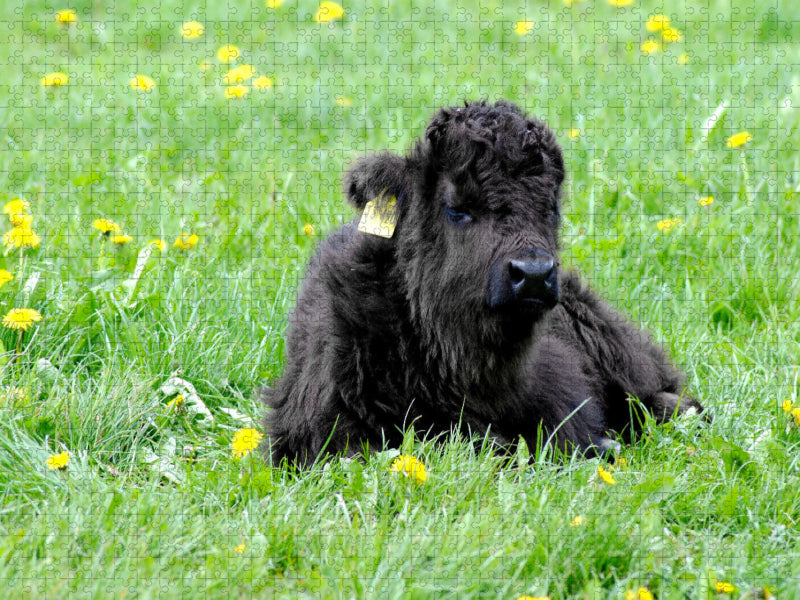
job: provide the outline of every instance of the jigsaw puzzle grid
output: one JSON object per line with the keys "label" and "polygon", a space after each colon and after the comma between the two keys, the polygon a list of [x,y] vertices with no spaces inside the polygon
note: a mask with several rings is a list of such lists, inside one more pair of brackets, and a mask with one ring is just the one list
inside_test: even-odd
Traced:
{"label": "jigsaw puzzle grid", "polygon": [[[12,598],[159,597],[633,598],[800,597],[798,558],[800,407],[797,392],[800,335],[797,266],[800,93],[800,16],[790,0],[733,1],[561,0],[514,2],[292,2],[280,0],[161,2],[15,0],[0,7],[0,124],[0,197],[4,251],[0,265],[0,584]],[[504,97],[549,124],[563,148],[567,174],[562,193],[561,262],[577,270],[605,300],[647,330],[687,375],[688,386],[716,418],[706,428],[691,418],[660,426],[651,422],[614,465],[593,460],[541,461],[523,443],[510,464],[460,438],[441,444],[407,435],[402,446],[358,459],[337,459],[301,474],[265,462],[258,446],[265,442],[259,389],[283,373],[286,326],[307,262],[320,241],[357,215],[342,194],[342,174],[356,158],[375,151],[408,152],[438,108]]]}

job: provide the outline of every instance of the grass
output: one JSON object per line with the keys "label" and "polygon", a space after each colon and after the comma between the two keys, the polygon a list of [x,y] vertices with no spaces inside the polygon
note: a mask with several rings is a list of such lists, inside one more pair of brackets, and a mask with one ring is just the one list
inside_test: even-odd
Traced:
{"label": "grass", "polygon": [[[262,3],[133,2],[52,4],[49,0],[11,1],[0,13],[0,60],[6,67],[0,87],[0,202],[25,197],[42,242],[38,249],[8,249],[0,261],[15,277],[0,288],[0,311],[34,307],[44,319],[22,335],[3,327],[0,333],[0,576],[8,597],[211,597],[516,598],[524,594],[557,598],[619,598],[644,586],[659,598],[710,598],[723,581],[737,587],[727,598],[770,585],[781,598],[800,597],[797,521],[800,517],[800,430],[781,406],[785,398],[797,403],[800,321],[797,250],[800,90],[792,65],[800,63],[800,28],[788,0],[659,4],[642,0],[620,9],[600,0],[564,3],[447,2],[425,7],[370,2],[348,5],[342,22],[314,23],[315,2],[269,8]],[[402,451],[422,459],[430,477],[420,485],[389,472],[396,449],[295,474],[231,452],[232,434],[261,417],[256,389],[282,372],[284,326],[306,261],[318,240],[354,215],[341,198],[341,174],[353,157],[372,150],[407,150],[437,107],[479,97],[512,99],[550,123],[564,146],[569,173],[565,189],[563,263],[579,269],[605,298],[650,330],[688,374],[689,386],[716,416],[710,427],[686,419],[662,426],[647,422],[643,439],[625,449],[612,486],[599,479],[597,461],[572,458],[554,462],[543,449],[521,449],[511,464],[457,437],[440,444],[408,433]],[[235,43],[245,63],[273,80],[273,88],[226,100],[216,49]],[[649,15],[666,12],[683,37],[648,56],[641,51]],[[113,218],[134,241],[117,248],[90,226],[99,217]],[[194,19],[205,25],[201,39],[182,40],[179,25]],[[67,86],[43,88],[39,79],[57,70],[69,75]],[[47,470],[46,458],[67,449],[71,457],[65,470]],[[62,8],[75,8],[78,23],[59,27],[53,15]],[[172,243],[183,232],[199,235],[196,247],[181,252]],[[139,73],[154,78],[154,90],[132,90],[128,81]],[[727,138],[744,130],[753,138],[740,148],[726,148]],[[141,253],[151,239],[165,240],[166,252]],[[513,32],[520,19],[534,21],[525,37]],[[669,232],[657,229],[660,220],[681,219]],[[180,392],[186,401],[178,408],[168,405]]]}

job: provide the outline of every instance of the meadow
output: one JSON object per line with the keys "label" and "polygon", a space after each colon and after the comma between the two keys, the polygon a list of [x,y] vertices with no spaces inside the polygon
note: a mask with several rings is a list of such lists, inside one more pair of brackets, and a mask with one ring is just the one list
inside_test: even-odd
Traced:
{"label": "meadow", "polygon": [[[0,235],[0,587],[9,598],[552,598],[800,598],[800,400],[797,396],[800,349],[799,221],[800,27],[790,0],[577,1],[389,3],[368,0],[336,6],[309,0],[151,1],[9,0],[0,11],[0,126]],[[687,374],[689,387],[715,417],[709,426],[687,417],[662,426],[647,420],[643,435],[613,465],[522,446],[509,463],[478,440],[431,440],[408,431],[404,445],[355,460],[335,459],[302,473],[267,464],[252,448],[261,434],[258,388],[281,374],[286,322],[306,261],[320,239],[356,214],[344,204],[340,176],[355,156],[377,150],[405,151],[417,140],[435,109],[465,100],[508,98],[549,123],[563,145],[568,172],[563,205],[562,264],[580,270],[601,296],[649,330]],[[400,452],[422,461],[425,478],[391,469]]]}

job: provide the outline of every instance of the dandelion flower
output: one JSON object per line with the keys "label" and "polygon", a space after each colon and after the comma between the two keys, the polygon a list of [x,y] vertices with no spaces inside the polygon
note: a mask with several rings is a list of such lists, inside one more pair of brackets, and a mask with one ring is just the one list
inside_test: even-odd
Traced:
{"label": "dandelion flower", "polygon": [[752,139],[752,135],[746,131],[742,131],[728,138],[726,145],[729,148],[736,148],[740,147]]}
{"label": "dandelion flower", "polygon": [[159,251],[163,253],[166,249],[166,244],[163,240],[157,239],[153,239],[148,242],[148,245],[154,245]]}
{"label": "dandelion flower", "polygon": [[4,205],[3,209],[3,213],[9,215],[10,222],[14,226],[29,227],[32,222],[32,216],[27,214],[30,208],[28,201],[21,198],[15,198]]}
{"label": "dandelion flower", "polygon": [[8,271],[9,270],[4,269],[0,269],[0,287],[13,280],[14,278],[13,274]]}
{"label": "dandelion flower", "polygon": [[711,195],[707,196],[705,196],[700,198],[698,201],[698,205],[703,206],[707,206],[711,205],[714,201],[714,197]]}
{"label": "dandelion flower", "polygon": [[658,230],[663,233],[668,233],[676,227],[682,224],[683,222],[681,218],[676,217],[660,220],[656,225]]}
{"label": "dandelion flower", "polygon": [[335,100],[336,104],[341,107],[348,107],[352,106],[353,102],[352,98],[345,96],[337,96]]}
{"label": "dandelion flower", "polygon": [[188,250],[193,248],[197,243],[199,239],[197,235],[193,234],[184,233],[175,240],[174,246],[182,250]]}
{"label": "dandelion flower", "polygon": [[234,458],[243,458],[253,450],[255,450],[263,437],[263,435],[254,428],[242,428],[235,432],[232,441],[232,449]]}
{"label": "dandelion flower", "polygon": [[796,407],[791,410],[790,413],[794,421],[795,426],[800,426],[800,407]]}
{"label": "dandelion flower", "polygon": [[130,81],[130,87],[135,90],[139,90],[148,92],[154,89],[156,85],[155,81],[151,78],[147,76],[139,74],[133,77]]}
{"label": "dandelion flower", "polygon": [[261,91],[268,90],[273,87],[273,81],[270,77],[264,76],[260,76],[255,78],[252,82],[253,87]]}
{"label": "dandelion flower", "polygon": [[310,223],[306,223],[303,228],[303,231],[305,235],[309,236],[313,236],[315,232],[315,230],[314,226]]}
{"label": "dandelion flower", "polygon": [[246,544],[242,543],[234,547],[234,551],[238,554],[242,554],[246,548]]}
{"label": "dandelion flower", "polygon": [[167,403],[167,409],[177,409],[183,406],[185,401],[183,394],[179,394]]}
{"label": "dandelion flower", "polygon": [[519,596],[516,600],[551,600],[549,596],[539,597],[535,597],[528,595],[521,595],[523,596]]}
{"label": "dandelion flower", "polygon": [[75,11],[71,9],[65,9],[59,11],[55,14],[55,18],[56,22],[62,25],[68,25],[73,24],[77,22],[77,15]]}
{"label": "dandelion flower", "polygon": [[579,137],[581,134],[581,130],[578,128],[572,128],[568,133],[568,137],[571,139],[575,139]]}
{"label": "dandelion flower", "polygon": [[315,21],[319,23],[328,23],[337,20],[342,19],[345,13],[344,9],[337,3],[330,1],[323,1],[320,5],[315,17]]}
{"label": "dandelion flower", "polygon": [[66,73],[60,72],[55,72],[46,75],[41,78],[40,82],[42,86],[47,87],[56,87],[66,85],[68,82],[68,77]]}
{"label": "dandelion flower", "polygon": [[16,226],[4,234],[3,240],[5,247],[26,248],[35,248],[40,247],[41,239],[30,227]]}
{"label": "dandelion flower", "polygon": [[609,4],[615,7],[625,7],[630,5],[633,4],[634,0],[607,0]]}
{"label": "dandelion flower", "polygon": [[240,84],[238,85],[230,86],[225,89],[225,98],[230,99],[242,98],[249,93],[249,88],[244,85]]}
{"label": "dandelion flower", "polygon": [[111,241],[116,244],[122,245],[130,242],[133,240],[132,236],[125,234],[117,234],[110,237]]}
{"label": "dandelion flower", "polygon": [[200,37],[204,34],[204,25],[196,21],[191,21],[183,24],[180,31],[181,36],[187,39],[196,39]]}
{"label": "dandelion flower", "polygon": [[582,515],[577,515],[571,520],[570,525],[572,527],[576,527],[580,526],[584,524],[584,519]]}
{"label": "dandelion flower", "polygon": [[228,63],[236,59],[240,56],[240,50],[234,45],[226,45],[219,48],[217,52],[217,57],[220,62],[224,63]]}
{"label": "dandelion flower", "polygon": [[782,405],[782,410],[787,413],[789,413],[793,408],[793,404],[790,398],[787,398],[783,400]]}
{"label": "dandelion flower", "polygon": [[112,233],[121,233],[121,227],[117,224],[111,220],[104,218],[98,218],[93,221],[92,226],[93,227],[98,230],[105,235]]}
{"label": "dandelion flower", "polygon": [[666,42],[671,43],[679,42],[682,38],[682,33],[678,29],[671,27],[665,27],[661,32],[662,39]]}
{"label": "dandelion flower", "polygon": [[70,453],[67,451],[63,451],[63,452],[49,456],[45,463],[48,469],[55,470],[62,469],[66,468],[70,458]]}
{"label": "dandelion flower", "polygon": [[641,49],[642,53],[649,55],[658,52],[660,49],[660,45],[657,41],[653,40],[647,40],[641,44]]}
{"label": "dandelion flower", "polygon": [[647,31],[654,32],[661,31],[670,26],[670,19],[666,16],[661,14],[657,14],[649,17],[645,25]]}
{"label": "dandelion flower", "polygon": [[598,466],[598,474],[601,479],[606,483],[610,485],[616,484],[616,482],[610,473],[603,468],[602,466]]}
{"label": "dandelion flower", "polygon": [[719,581],[715,583],[715,591],[718,593],[731,593],[735,591],[736,587],[732,583],[726,582],[719,582]]}
{"label": "dandelion flower", "polygon": [[223,77],[223,81],[227,85],[242,83],[253,77],[255,73],[255,69],[250,65],[243,64],[228,71]]}
{"label": "dandelion flower", "polygon": [[282,5],[283,1],[284,0],[266,0],[266,7],[270,9],[276,9]]}
{"label": "dandelion flower", "polygon": [[625,600],[654,600],[654,595],[645,587],[641,587],[637,590],[627,590],[625,594]]}
{"label": "dandelion flower", "polygon": [[408,455],[401,455],[393,461],[390,469],[392,473],[400,473],[405,477],[413,480],[420,484],[426,481],[428,476],[424,464],[415,457]]}
{"label": "dandelion flower", "polygon": [[678,58],[678,64],[682,66],[688,64],[689,60],[690,62],[690,57],[688,53],[682,53]]}
{"label": "dandelion flower", "polygon": [[17,330],[26,331],[32,327],[34,323],[42,320],[42,315],[36,309],[22,308],[13,308],[5,315],[2,321],[3,326],[10,329]]}
{"label": "dandelion flower", "polygon": [[526,35],[532,31],[534,27],[534,22],[529,20],[522,20],[515,23],[514,31],[517,35],[522,36]]}

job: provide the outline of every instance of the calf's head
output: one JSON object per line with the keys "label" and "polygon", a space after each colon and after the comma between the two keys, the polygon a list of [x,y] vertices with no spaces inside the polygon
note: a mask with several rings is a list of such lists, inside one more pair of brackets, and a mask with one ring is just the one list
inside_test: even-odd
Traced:
{"label": "calf's head", "polygon": [[353,165],[345,177],[345,191],[351,203],[360,208],[382,193],[396,196],[400,216],[393,237],[387,243],[395,244],[398,267],[404,280],[412,319],[433,336],[456,338],[476,344],[501,343],[529,338],[536,323],[558,302],[558,258],[559,190],[565,174],[561,151],[551,131],[539,120],[528,118],[511,103],[501,102],[492,105],[481,102],[439,111],[428,125],[425,136],[405,158],[387,152],[362,158]]}

